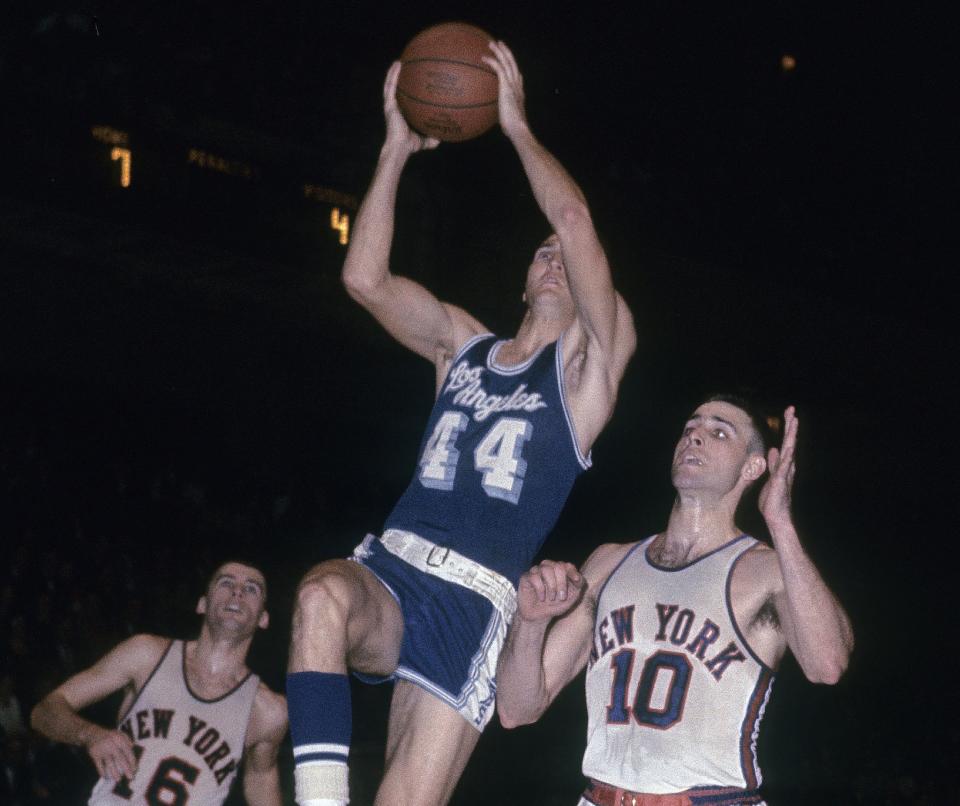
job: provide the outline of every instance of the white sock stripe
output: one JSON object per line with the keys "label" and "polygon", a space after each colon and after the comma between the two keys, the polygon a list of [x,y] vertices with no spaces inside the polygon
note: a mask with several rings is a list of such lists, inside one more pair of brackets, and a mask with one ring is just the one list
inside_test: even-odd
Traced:
{"label": "white sock stripe", "polygon": [[293,751],[295,757],[306,754],[320,752],[340,753],[344,755],[348,755],[350,745],[329,743],[314,743],[294,746]]}
{"label": "white sock stripe", "polygon": [[310,760],[312,761],[300,762],[295,762],[295,767],[298,771],[308,767],[318,767],[322,766],[333,767],[343,767],[345,770],[348,766],[346,761],[322,760]]}

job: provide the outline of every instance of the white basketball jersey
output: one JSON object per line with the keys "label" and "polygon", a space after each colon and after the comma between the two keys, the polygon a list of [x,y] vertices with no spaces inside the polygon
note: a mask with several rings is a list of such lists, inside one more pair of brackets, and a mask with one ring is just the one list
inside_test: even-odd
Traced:
{"label": "white basketball jersey", "polygon": [[657,794],[674,793],[698,786],[729,786],[755,790],[762,780],[756,761],[756,736],[773,681],[773,671],[753,655],[734,623],[729,598],[729,581],[735,560],[758,542],[745,535],[679,569],[654,566],[646,556],[652,538],[641,542],[624,558],[601,589],[594,627],[593,645],[587,671],[588,741],[582,768],[586,776],[630,791]]}
{"label": "white basketball jersey", "polygon": [[146,683],[120,721],[118,728],[134,741],[134,751],[138,757],[138,768],[133,780],[113,781],[101,778],[96,784],[89,801],[90,806],[130,804],[163,804],[167,806],[216,806],[225,800],[242,758],[248,721],[259,683],[259,677],[251,673],[230,692],[214,700],[200,699],[188,688],[184,663],[184,643],[173,640]]}

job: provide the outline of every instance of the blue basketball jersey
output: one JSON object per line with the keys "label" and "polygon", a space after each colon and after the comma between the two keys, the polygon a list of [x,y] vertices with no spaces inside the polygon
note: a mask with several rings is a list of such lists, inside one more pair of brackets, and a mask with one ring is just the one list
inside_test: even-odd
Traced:
{"label": "blue basketball jersey", "polygon": [[503,367],[495,361],[502,341],[488,334],[472,338],[454,358],[429,418],[414,478],[386,521],[385,527],[405,530],[452,549],[507,577],[514,585],[529,566],[556,521],[577,476],[591,463],[579,450],[564,399],[561,340],[546,346],[520,366]]}

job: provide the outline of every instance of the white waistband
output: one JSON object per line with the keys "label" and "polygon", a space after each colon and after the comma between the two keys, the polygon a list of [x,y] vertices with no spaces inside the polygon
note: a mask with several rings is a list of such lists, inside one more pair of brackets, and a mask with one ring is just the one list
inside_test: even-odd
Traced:
{"label": "white waistband", "polygon": [[389,552],[421,571],[472,590],[488,599],[509,624],[516,610],[516,592],[512,584],[505,577],[446,547],[440,546],[411,532],[388,528],[380,538],[380,542]]}

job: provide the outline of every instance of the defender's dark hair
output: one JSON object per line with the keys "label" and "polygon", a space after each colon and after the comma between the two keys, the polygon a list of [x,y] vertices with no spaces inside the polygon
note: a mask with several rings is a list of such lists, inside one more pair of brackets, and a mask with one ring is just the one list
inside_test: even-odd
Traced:
{"label": "defender's dark hair", "polygon": [[735,406],[747,414],[754,431],[754,435],[748,443],[748,448],[751,453],[761,453],[765,457],[770,446],[774,444],[777,436],[776,432],[780,425],[780,418],[769,416],[766,412],[766,407],[762,407],[745,393],[718,392],[708,395],[702,403],[717,402],[725,403]]}

